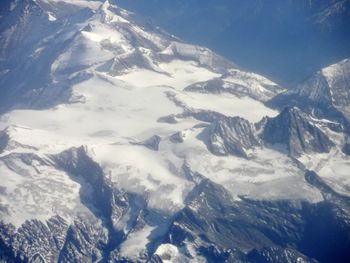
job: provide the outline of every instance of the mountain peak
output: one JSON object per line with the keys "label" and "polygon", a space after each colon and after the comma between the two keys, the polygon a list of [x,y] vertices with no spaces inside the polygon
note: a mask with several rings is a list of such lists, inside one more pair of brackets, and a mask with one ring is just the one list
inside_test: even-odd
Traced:
{"label": "mountain peak", "polygon": [[214,154],[221,155],[226,155],[231,154],[246,158],[248,158],[248,152],[254,147],[259,145],[259,141],[255,134],[254,125],[248,121],[242,118],[238,117],[223,117],[213,122],[209,128],[210,132],[208,144],[209,148]]}
{"label": "mountain peak", "polygon": [[326,67],[322,69],[310,78],[304,83],[299,86],[295,91],[291,91],[291,93],[296,92],[299,96],[304,97],[316,104],[320,104],[326,106],[326,107],[331,105],[335,107],[349,106],[350,96],[350,91],[348,88],[350,81],[350,59],[344,59],[344,60]]}
{"label": "mountain peak", "polygon": [[295,88],[282,93],[271,99],[268,103],[273,106],[281,108],[287,106],[297,106],[320,119],[325,118],[331,119],[333,121],[340,123],[345,131],[349,131],[350,111],[350,59],[345,59],[320,70]]}
{"label": "mountain peak", "polygon": [[266,122],[262,136],[265,141],[273,145],[276,144],[281,144],[285,146],[292,157],[297,157],[305,153],[317,152],[321,153],[330,151],[330,148],[335,145],[322,130],[312,123],[311,119],[297,107],[286,107],[279,115],[274,118],[268,118],[267,122]]}

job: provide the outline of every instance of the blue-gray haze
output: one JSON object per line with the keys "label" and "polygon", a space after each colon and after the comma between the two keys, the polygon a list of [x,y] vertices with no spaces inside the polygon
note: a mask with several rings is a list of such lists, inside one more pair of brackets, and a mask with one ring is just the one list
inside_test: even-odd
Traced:
{"label": "blue-gray haze", "polygon": [[345,0],[119,0],[118,4],[143,15],[173,34],[191,42],[209,47],[234,61],[242,67],[262,74],[269,77],[282,84],[290,85],[302,81],[316,71],[325,66],[336,62],[350,55],[350,0]]}

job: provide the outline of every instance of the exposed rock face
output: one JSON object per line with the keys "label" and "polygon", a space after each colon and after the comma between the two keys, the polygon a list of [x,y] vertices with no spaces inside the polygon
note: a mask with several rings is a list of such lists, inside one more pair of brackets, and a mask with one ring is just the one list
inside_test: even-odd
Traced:
{"label": "exposed rock face", "polygon": [[[122,233],[118,233],[117,225],[119,221],[128,210],[128,195],[113,187],[112,183],[105,176],[100,166],[90,158],[83,146],[78,148],[73,148],[53,157],[58,166],[75,176],[79,176],[83,177],[92,189],[87,189],[87,193],[81,193],[81,198],[91,210],[95,212],[97,216],[103,218],[107,228],[115,234],[123,235]],[[90,194],[92,190],[93,195]]]}
{"label": "exposed rock face", "polygon": [[26,129],[31,130],[29,129],[24,127],[16,126],[18,125],[14,125],[9,127],[8,127],[2,131],[0,131],[0,153],[1,153],[6,150],[10,151],[14,149],[19,148],[31,150],[36,150],[36,148],[29,145],[27,145],[20,143],[15,139],[11,136],[16,133],[17,129]]}
{"label": "exposed rock face", "polygon": [[347,138],[347,139],[342,149],[342,150],[346,155],[350,155],[350,138]]}
{"label": "exposed rock face", "polygon": [[343,152],[348,155],[350,155],[350,144],[346,143],[348,144],[345,144],[343,148]]}
{"label": "exposed rock face", "polygon": [[185,90],[189,91],[207,93],[220,93],[224,91],[225,91],[224,86],[224,81],[221,79],[223,78],[216,78],[205,82],[197,83],[191,85],[187,87],[186,88]]}
{"label": "exposed rock face", "polygon": [[322,69],[322,75],[326,78],[330,91],[333,105],[336,107],[343,107],[350,106],[350,59],[345,59],[336,64],[330,66]]}
{"label": "exposed rock face", "polygon": [[212,153],[219,155],[226,155],[231,154],[247,158],[248,156],[247,151],[255,146],[259,146],[259,141],[255,133],[255,129],[253,125],[248,121],[242,118],[238,117],[224,117],[226,118],[221,118],[213,122],[209,128],[209,133],[208,146]]}
{"label": "exposed rock face", "polygon": [[159,150],[159,145],[161,141],[161,137],[157,135],[155,135],[153,136],[141,143],[139,144],[142,145],[143,145],[152,150],[157,151]]}
{"label": "exposed rock face", "polygon": [[[327,261],[336,254],[338,260],[349,256],[347,248],[350,242],[347,236],[349,226],[345,222],[349,219],[348,208],[349,200],[335,193],[314,174],[310,173],[306,176],[309,182],[323,192],[329,198],[324,202],[317,204],[295,201],[255,201],[244,199],[237,201],[232,200],[232,195],[222,187],[204,178],[196,178],[196,186],[186,198],[186,205],[164,228],[162,235],[152,242],[147,253],[139,261],[161,262],[166,259],[174,260],[171,252],[178,253],[177,257],[183,260],[190,258],[204,259],[208,262],[276,262],[277,257],[280,262],[296,262],[302,258],[305,262]],[[88,262],[94,261],[111,262],[124,262],[130,260],[120,255],[119,246],[126,236],[143,227],[146,220],[156,223],[164,216],[147,218],[152,212],[146,210],[142,200],[129,193],[124,193],[113,187],[102,172],[101,167],[91,159],[85,146],[68,150],[51,157],[57,167],[68,172],[82,184],[80,198],[94,213],[95,217],[78,217],[73,222],[69,222],[58,216],[50,218],[46,223],[38,220],[26,221],[17,231],[13,226],[2,224],[0,228],[0,258],[8,262]],[[245,119],[229,118],[217,126],[236,134],[229,137],[248,147],[252,138],[241,138],[236,135],[253,129]],[[157,249],[159,239],[165,244],[171,244],[169,252],[162,250],[161,255],[153,254]],[[119,228],[119,223],[127,218],[129,228],[125,231]],[[332,240],[332,246],[328,245],[328,240]],[[29,157],[23,157],[27,163]],[[327,222],[326,229],[322,222]],[[83,179],[89,187],[84,186]],[[328,233],[336,233],[335,236]],[[190,255],[183,251],[189,251]],[[323,248],[321,253],[319,247]]]}
{"label": "exposed rock face", "polygon": [[273,145],[278,144],[284,145],[287,149],[290,155],[294,157],[298,157],[304,153],[317,152],[317,153],[328,152],[334,144],[327,136],[324,132],[314,125],[309,119],[300,109],[294,107],[285,109],[276,117],[267,119],[262,135],[263,140],[268,143]]}
{"label": "exposed rock face", "polygon": [[[9,258],[11,262],[31,262],[58,262],[89,262],[101,260],[106,263],[112,253],[117,258],[119,254],[118,247],[125,238],[129,231],[134,231],[143,227],[144,213],[143,200],[132,194],[122,192],[115,188],[103,173],[99,165],[92,160],[84,147],[70,149],[56,155],[51,156],[52,163],[48,163],[68,172],[75,180],[81,184],[79,200],[91,211],[84,213],[77,213],[73,220],[66,220],[59,216],[55,216],[46,221],[34,220],[28,220],[16,230],[11,224],[2,224],[0,228],[0,245],[4,255],[0,255],[0,260]],[[124,227],[120,222],[128,219],[128,226]],[[131,203],[133,207],[131,212]]]}
{"label": "exposed rock face", "polygon": [[5,262],[68,262],[76,260],[80,262],[88,262],[92,259],[96,259],[101,258],[101,246],[106,243],[108,238],[105,231],[97,221],[87,221],[82,219],[69,223],[57,216],[48,220],[46,224],[37,220],[28,221],[17,230],[7,225],[2,225],[0,230],[3,243],[1,246],[1,250],[5,251],[5,255],[11,260]]}
{"label": "exposed rock face", "polygon": [[318,105],[322,107],[326,107],[329,106],[332,102],[332,96],[328,82],[326,78],[322,73],[323,72],[318,72],[304,83],[298,87],[297,91],[297,95],[304,99],[308,100],[314,104]]}
{"label": "exposed rock face", "polygon": [[60,251],[64,244],[68,227],[64,219],[57,217],[51,219],[45,224],[37,220],[28,221],[24,224],[16,231],[12,226],[6,225],[1,226],[1,237],[2,241],[1,250],[5,251],[5,255],[6,255],[13,260],[8,262],[25,262],[30,260],[28,259],[45,259],[48,263],[57,260]]}
{"label": "exposed rock face", "polygon": [[6,148],[8,144],[10,139],[8,133],[7,135],[6,131],[1,131],[0,134],[0,153]]}
{"label": "exposed rock face", "polygon": [[206,93],[211,93],[215,94],[220,93],[229,93],[235,95],[239,97],[248,97],[264,102],[269,100],[284,90],[278,85],[267,79],[256,74],[250,72],[246,72],[239,70],[231,69],[228,73],[223,76],[219,78],[215,78],[211,80],[203,82],[196,83],[189,86],[184,90],[188,91]]}
{"label": "exposed rock face", "polygon": [[296,91],[291,91],[287,93],[291,94],[295,93],[299,96],[306,99],[314,104],[318,105],[322,107],[328,107],[333,106],[341,111],[346,107],[350,105],[350,59],[346,59],[337,63],[324,68],[318,72],[297,88]]}
{"label": "exposed rock face", "polygon": [[209,49],[201,46],[196,46],[174,41],[167,48],[167,49],[160,54],[160,58],[165,59],[163,60],[171,59],[172,55],[182,59],[198,61],[199,64],[210,68],[214,70],[219,72],[224,71],[226,72],[227,68],[234,68],[237,66],[230,61],[220,56],[213,52]]}
{"label": "exposed rock face", "polygon": [[[345,245],[350,243],[350,239],[344,234],[350,230],[343,230],[339,223],[346,221],[349,216],[346,210],[349,205],[349,200],[328,191],[328,200],[322,203],[314,204],[296,201],[256,201],[243,198],[241,201],[232,201],[225,189],[209,181],[204,180],[193,190],[194,194],[189,197],[188,204],[175,218],[169,230],[166,242],[175,245],[183,251],[188,251],[197,258],[202,255],[210,262],[252,262],[256,263],[265,262],[326,262],[334,259],[331,251],[338,250],[336,258],[341,261],[350,257]],[[319,179],[313,180],[314,186],[322,188],[322,183]],[[336,217],[331,216],[333,210],[339,212]],[[317,178],[315,174],[309,176]]]}
{"label": "exposed rock face", "polygon": [[297,106],[321,118],[331,118],[343,124],[346,122],[349,126],[350,114],[350,59],[346,59],[324,68],[318,72],[296,88],[282,93],[274,98],[269,103],[270,105],[279,107],[281,108],[287,106]]}
{"label": "exposed rock face", "polygon": [[170,140],[175,143],[183,143],[186,137],[186,131],[180,131],[176,133],[172,135],[171,134]]}

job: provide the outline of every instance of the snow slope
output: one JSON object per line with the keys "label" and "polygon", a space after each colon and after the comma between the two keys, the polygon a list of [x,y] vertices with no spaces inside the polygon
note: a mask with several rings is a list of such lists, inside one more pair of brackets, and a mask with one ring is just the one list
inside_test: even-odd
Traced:
{"label": "snow slope", "polygon": [[[66,156],[66,151],[83,145],[88,159],[100,168],[107,188],[140,197],[148,210],[157,215],[145,216],[137,215],[135,220],[140,223],[131,229],[130,222],[141,205],[130,205],[128,212],[112,212],[112,224],[125,233],[125,239],[118,246],[121,256],[133,260],[140,258],[145,252],[149,243],[157,239],[173,215],[186,206],[186,199],[201,178],[207,178],[220,185],[224,186],[234,199],[239,201],[242,196],[262,200],[276,200],[287,199],[317,202],[324,200],[319,190],[307,183],[299,166],[279,149],[259,147],[252,149],[248,159],[235,156],[215,156],[207,149],[209,116],[240,116],[256,123],[265,116],[273,117],[279,113],[265,106],[263,102],[283,90],[276,84],[255,74],[241,71],[229,62],[205,48],[188,45],[160,30],[138,24],[132,14],[113,5],[108,1],[77,1],[30,0],[17,3],[8,19],[13,19],[22,11],[29,19],[17,22],[11,27],[1,32],[2,42],[11,43],[2,48],[3,69],[0,82],[9,86],[3,92],[3,100],[12,101],[4,106],[0,121],[0,180],[0,212],[2,221],[20,227],[26,220],[37,219],[44,222],[57,214],[71,223],[79,217],[98,219],[98,207],[90,206],[85,202],[94,196],[94,182],[99,179],[87,178],[78,171],[79,156],[73,159],[69,169],[61,166],[57,156]],[[245,93],[223,92],[203,92],[187,88],[192,85],[209,81],[219,78],[249,90]],[[173,247],[166,248],[162,244],[155,253],[164,254],[164,248],[170,251],[174,260],[182,261],[183,255]],[[43,38],[39,41],[25,29],[41,24]],[[20,64],[26,59],[30,57],[24,72]],[[44,72],[35,66],[31,67],[35,62],[46,68]],[[175,116],[173,121],[161,121],[168,116]],[[181,141],[173,141],[176,134],[181,134]],[[25,45],[21,44],[22,39],[29,40]],[[320,174],[327,176],[328,172],[324,170]],[[34,78],[44,75],[39,81]]]}

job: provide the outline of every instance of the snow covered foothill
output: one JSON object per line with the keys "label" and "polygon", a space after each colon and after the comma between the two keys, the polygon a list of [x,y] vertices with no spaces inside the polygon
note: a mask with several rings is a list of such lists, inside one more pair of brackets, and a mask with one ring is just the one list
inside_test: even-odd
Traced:
{"label": "snow covered foothill", "polygon": [[218,94],[202,93],[192,92],[187,91],[187,92],[175,92],[175,98],[179,101],[183,102],[187,107],[196,110],[206,110],[220,113],[226,116],[240,116],[252,122],[256,122],[260,121],[263,117],[268,116],[275,116],[278,112],[265,106],[264,104],[247,96],[243,97],[238,97],[232,94]]}
{"label": "snow covered foothill", "polygon": [[237,201],[241,195],[254,199],[276,200],[283,199],[303,199],[312,202],[318,202],[323,200],[319,190],[309,185],[305,180],[303,171],[299,169],[298,165],[285,154],[273,149],[261,148],[256,148],[250,152],[251,158],[247,159],[235,155],[221,156],[214,155],[208,151],[207,147],[204,141],[208,139],[203,131],[203,128],[197,128],[186,135],[186,139],[183,143],[175,144],[170,141],[168,143],[164,142],[163,147],[164,150],[171,147],[175,155],[185,160],[193,173],[197,173],[225,187]]}
{"label": "snow covered foothill", "polygon": [[334,141],[335,145],[329,153],[309,154],[305,154],[299,157],[298,159],[307,169],[315,171],[318,175],[322,177],[334,190],[341,194],[349,196],[350,182],[349,178],[350,160],[350,156],[346,154],[343,150],[344,146],[347,142],[346,135],[341,133],[337,133],[331,130],[327,126],[326,128],[323,121],[323,125],[319,123],[319,127]]}
{"label": "snow covered foothill", "polygon": [[[73,178],[65,172],[58,170],[50,159],[40,154],[36,155],[33,153],[12,153],[0,157],[1,186],[2,192],[1,197],[2,219],[5,223],[14,225],[19,228],[26,220],[36,219],[44,222],[56,215],[63,217],[66,221],[71,223],[77,216],[94,217],[90,210],[83,204],[80,198],[81,189],[83,182],[77,182],[78,178]],[[83,190],[88,192],[88,189]]]}

